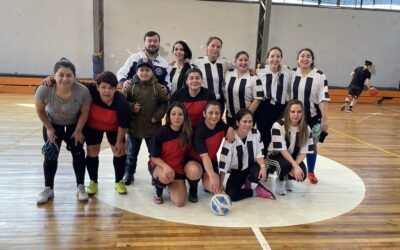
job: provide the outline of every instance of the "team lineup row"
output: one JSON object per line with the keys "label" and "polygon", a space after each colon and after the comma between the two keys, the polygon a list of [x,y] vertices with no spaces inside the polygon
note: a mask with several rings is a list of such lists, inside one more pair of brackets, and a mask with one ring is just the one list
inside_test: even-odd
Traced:
{"label": "team lineup row", "polygon": [[[168,186],[171,201],[178,206],[184,205],[187,196],[186,179],[189,185],[188,200],[197,203],[197,183],[202,180],[204,189],[209,192],[220,193],[224,191],[235,201],[254,196],[273,199],[274,195],[259,183],[267,178],[268,172],[277,172],[277,193],[282,194],[292,189],[291,180],[304,181],[307,176],[311,183],[316,184],[318,180],[314,174],[317,141],[322,141],[328,129],[327,116],[327,105],[329,101],[328,84],[325,75],[314,67],[314,55],[311,49],[301,49],[298,55],[298,68],[291,70],[281,62],[283,53],[279,47],[269,49],[266,65],[254,71],[249,69],[249,55],[244,51],[238,52],[235,58],[234,68],[226,59],[218,58],[223,43],[219,37],[211,37],[207,43],[207,56],[197,59],[190,63],[191,51],[185,42],[179,41],[172,47],[177,60],[170,65],[158,55],[160,36],[155,32],[147,32],[144,37],[145,49],[129,57],[116,76],[110,72],[104,72],[97,77],[96,84],[85,86],[75,81],[75,66],[65,58],[56,63],[53,77],[48,78],[36,91],[36,109],[43,126],[43,138],[51,147],[44,147],[44,164],[45,188],[39,195],[38,204],[45,203],[54,196],[54,178],[57,168],[58,149],[64,140],[67,144],[67,149],[71,151],[78,189],[78,200],[88,200],[88,194],[96,194],[97,187],[100,145],[105,132],[114,154],[115,188],[121,194],[127,192],[125,185],[133,182],[141,143],[144,138],[151,158],[148,165],[156,191],[153,200],[158,204],[163,202],[162,188]],[[86,167],[91,181],[86,193],[84,181]],[[226,105],[227,125],[221,120]],[[217,151],[223,142],[219,163],[217,159]],[[122,94],[116,90],[119,81],[123,86]],[[223,184],[226,172],[230,173],[225,188]],[[161,122],[166,113],[166,122],[163,127]],[[307,168],[302,162],[307,156]],[[86,142],[86,156],[82,146]],[[128,148],[124,145],[126,133]]]}

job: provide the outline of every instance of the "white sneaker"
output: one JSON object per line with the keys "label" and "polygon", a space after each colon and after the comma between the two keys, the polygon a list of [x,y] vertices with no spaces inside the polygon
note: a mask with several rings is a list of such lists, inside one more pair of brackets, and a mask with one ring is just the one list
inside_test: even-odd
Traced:
{"label": "white sneaker", "polygon": [[77,188],[77,192],[78,200],[81,201],[87,201],[89,198],[88,194],[87,194],[85,186],[81,184],[79,184]]}
{"label": "white sneaker", "polygon": [[285,181],[280,181],[278,176],[277,178],[276,176],[276,193],[280,195],[285,195],[286,193],[285,185]]}
{"label": "white sneaker", "polygon": [[48,202],[48,201],[54,197],[54,190],[49,187],[45,187],[44,189],[39,195],[37,199],[37,204],[44,204]]}
{"label": "white sneaker", "polygon": [[293,180],[286,180],[285,187],[286,190],[289,191],[293,191],[294,187],[294,185]]}

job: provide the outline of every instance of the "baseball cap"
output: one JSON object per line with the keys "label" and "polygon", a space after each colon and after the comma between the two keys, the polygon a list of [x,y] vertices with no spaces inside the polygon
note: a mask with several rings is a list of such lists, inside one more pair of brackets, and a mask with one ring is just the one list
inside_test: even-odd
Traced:
{"label": "baseball cap", "polygon": [[138,69],[142,66],[146,65],[151,69],[153,69],[153,65],[151,60],[147,58],[141,58],[140,60],[139,58],[137,65],[137,69]]}

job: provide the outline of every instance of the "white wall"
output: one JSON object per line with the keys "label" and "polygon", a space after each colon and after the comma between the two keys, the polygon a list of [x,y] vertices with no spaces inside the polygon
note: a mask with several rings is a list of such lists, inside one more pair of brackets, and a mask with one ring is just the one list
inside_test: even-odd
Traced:
{"label": "white wall", "polygon": [[105,68],[115,72],[120,68],[131,53],[135,53],[143,48],[143,37],[146,32],[152,30],[156,31],[161,35],[160,54],[168,60],[172,59],[171,52],[173,44],[178,40],[186,40],[193,53],[193,58],[205,55],[205,44],[209,36],[220,36],[223,41],[222,56],[232,61],[237,51],[246,50],[250,55],[253,65],[255,61],[258,12],[258,5],[252,4],[246,4],[196,1],[192,0],[148,0],[144,1],[138,0],[114,0],[105,2]]}
{"label": "white wall", "polygon": [[269,42],[269,46],[279,45],[283,50],[284,61],[292,67],[296,66],[297,53],[301,48],[308,47],[314,51],[316,59],[316,66],[325,73],[331,86],[348,86],[350,79],[350,74],[356,66],[363,65],[365,59],[371,60],[375,65],[375,72],[372,76],[371,81],[375,86],[398,88],[400,79],[400,12],[392,12],[324,8],[272,5]]}
{"label": "white wall", "polygon": [[66,57],[74,63],[79,77],[92,77],[92,71],[93,35],[93,30],[92,11],[93,13],[92,1],[70,0],[66,1],[56,0],[0,0],[0,28],[1,32],[0,47],[0,73],[46,75],[52,74],[54,64],[62,57]]}

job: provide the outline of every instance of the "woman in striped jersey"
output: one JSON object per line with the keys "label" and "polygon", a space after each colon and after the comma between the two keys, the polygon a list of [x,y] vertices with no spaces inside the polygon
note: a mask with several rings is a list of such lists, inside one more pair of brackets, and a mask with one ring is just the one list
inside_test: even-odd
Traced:
{"label": "woman in striped jersey", "polygon": [[291,100],[288,104],[285,110],[283,119],[280,119],[273,124],[271,132],[272,136],[272,140],[268,148],[268,157],[267,155],[268,169],[269,173],[277,172],[276,183],[277,185],[276,192],[281,195],[285,195],[287,191],[292,191],[293,187],[292,180],[300,181],[304,181],[306,177],[307,171],[306,167],[303,161],[308,153],[313,153],[313,140],[311,130],[308,126],[305,120],[304,107],[301,101],[297,100]]}
{"label": "woman in striped jersey", "polygon": [[[275,199],[274,195],[261,184],[260,181],[264,181],[267,176],[265,161],[262,152],[264,146],[261,140],[259,132],[253,128],[253,113],[247,109],[242,109],[237,112],[236,117],[235,139],[232,143],[225,141],[222,148],[221,153],[219,166],[221,183],[223,183],[226,173],[231,172],[226,184],[226,192],[230,197],[232,201],[236,201],[255,196],[263,198]],[[256,188],[253,190],[253,185]]]}
{"label": "woman in striped jersey", "polygon": [[228,60],[224,58],[220,58],[220,54],[223,42],[221,38],[214,36],[208,39],[207,44],[207,55],[199,58],[194,61],[193,65],[199,68],[202,72],[204,76],[202,86],[207,88],[215,93],[216,99],[220,102],[222,110],[225,111],[225,102],[222,88],[225,74],[229,68],[234,67]]}
{"label": "woman in striped jersey", "polygon": [[186,43],[186,42],[179,40],[174,45],[172,51],[174,55],[175,59],[172,61],[170,65],[172,66],[170,74],[170,81],[172,86],[171,93],[172,94],[177,90],[182,88],[186,86],[185,79],[185,74],[191,67],[190,61],[192,57],[192,53],[189,47]]}
{"label": "woman in striped jersey", "polygon": [[224,91],[224,95],[227,106],[227,122],[230,128],[227,135],[228,141],[234,141],[234,132],[233,128],[236,123],[234,118],[236,113],[241,109],[247,108],[254,113],[257,109],[263,96],[263,92],[260,80],[251,74],[249,66],[249,54],[245,51],[239,51],[235,57],[235,68],[228,70],[225,76]]}
{"label": "woman in striped jersey", "polygon": [[255,121],[265,146],[267,147],[271,140],[271,129],[274,122],[282,117],[286,104],[290,99],[290,94],[291,72],[289,68],[286,65],[282,64],[282,59],[283,55],[282,50],[278,47],[272,47],[267,54],[267,64],[257,69],[257,75],[260,79],[262,83],[263,95],[263,99],[255,113]]}
{"label": "woman in striped jersey", "polygon": [[317,157],[317,149],[316,145],[320,138],[321,133],[327,134],[328,128],[328,103],[330,100],[328,90],[328,82],[325,74],[321,71],[314,67],[314,62],[315,58],[312,49],[305,48],[300,50],[298,54],[297,60],[299,67],[292,70],[291,95],[292,99],[298,99],[304,104],[306,120],[312,131],[315,148],[314,153],[310,154],[307,154],[307,162],[308,172],[307,177],[312,184],[316,184],[318,180],[314,173],[314,170]]}

